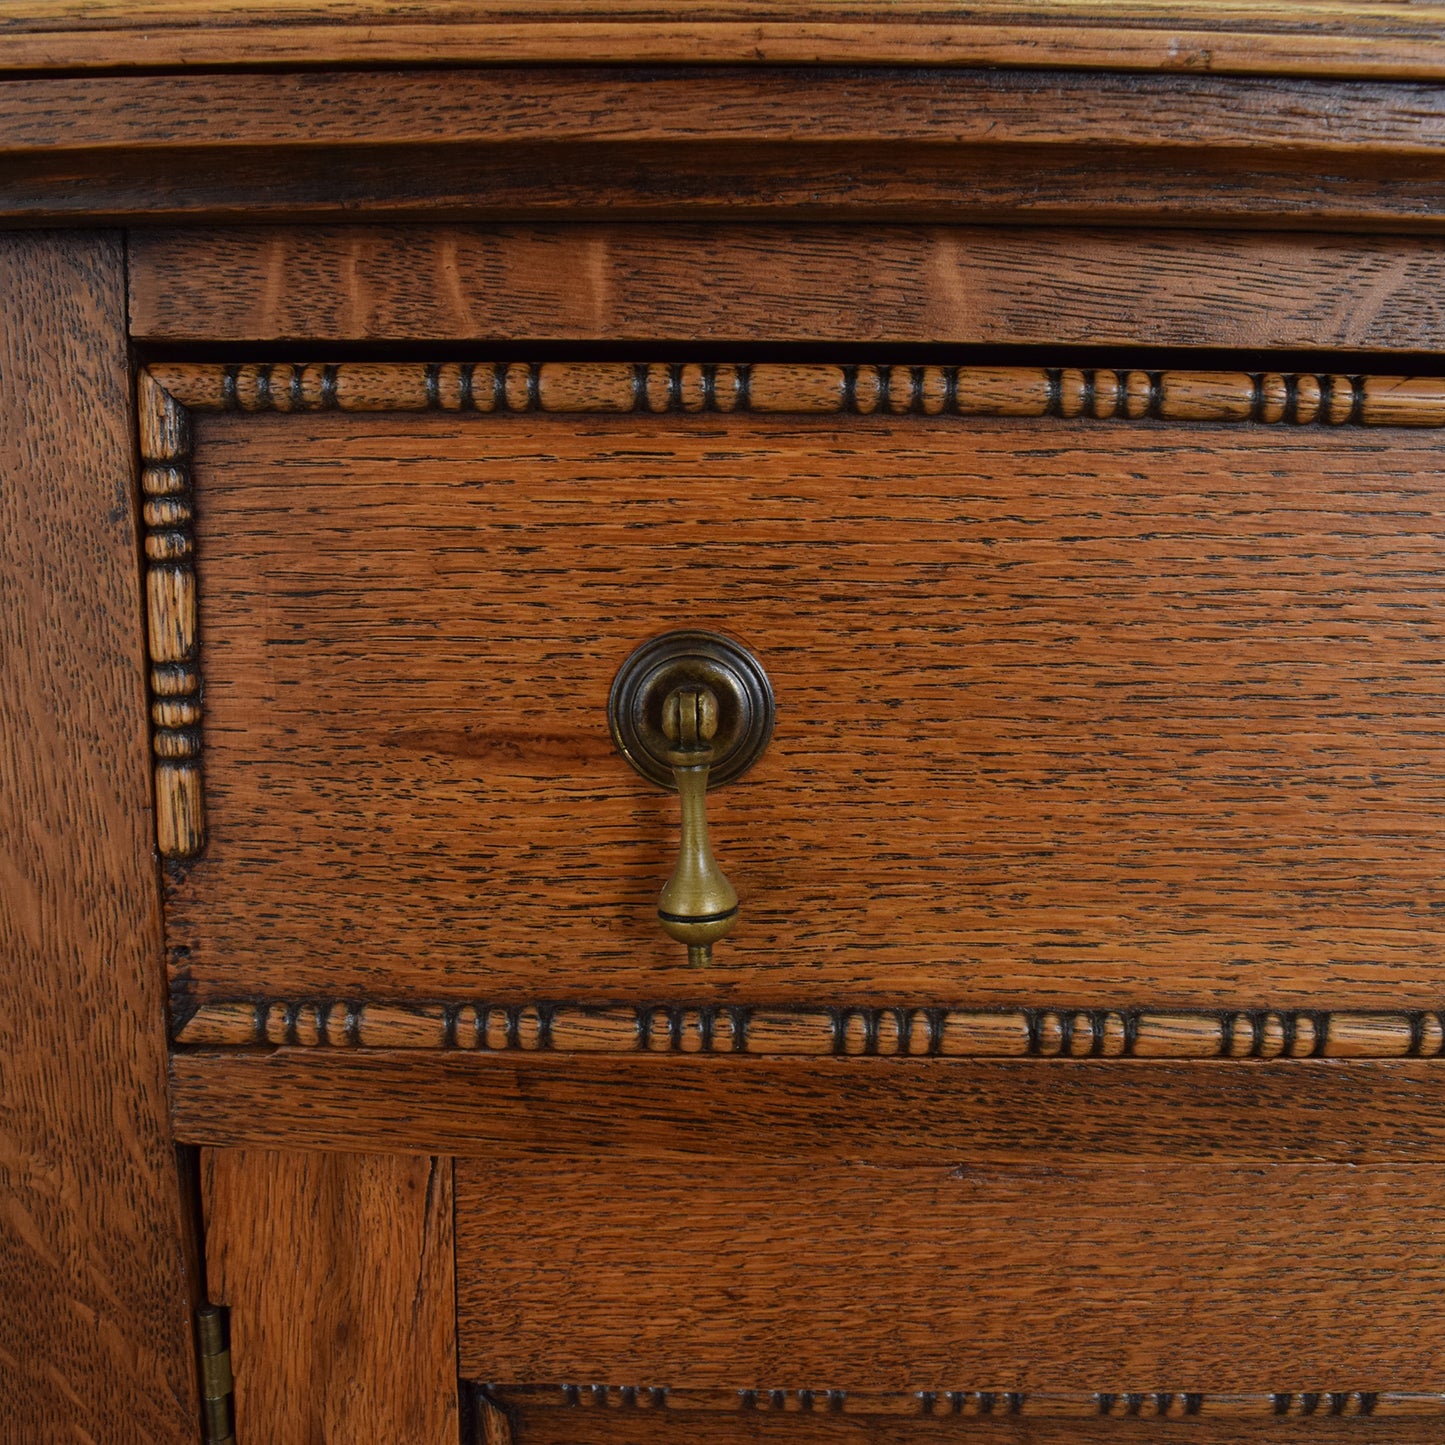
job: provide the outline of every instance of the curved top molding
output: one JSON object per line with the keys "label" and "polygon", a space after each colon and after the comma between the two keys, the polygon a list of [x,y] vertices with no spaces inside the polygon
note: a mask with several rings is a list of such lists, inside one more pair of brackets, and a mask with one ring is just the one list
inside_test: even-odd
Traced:
{"label": "curved top molding", "polygon": [[[1180,226],[1441,232],[1445,219],[1445,19],[1412,34],[1395,68],[1360,66],[1372,43],[1363,33],[1348,40],[1350,78],[1262,64],[1243,74],[1245,59],[1269,55],[1269,35],[1251,35],[1233,75],[1207,46],[1208,64],[1130,65],[1128,47],[1070,49],[1049,24],[1018,27],[1013,47],[921,48],[907,65],[889,47],[900,37],[947,33],[940,23],[876,25],[877,45],[851,48],[818,39],[851,22],[797,27],[798,45],[769,49],[770,24],[750,24],[726,46],[705,44],[703,33],[735,22],[559,21],[531,48],[493,44],[513,22],[473,26],[477,47],[459,45],[467,26],[415,26],[427,43],[399,46],[409,29],[393,24],[264,28],[234,13],[230,24],[162,22],[151,29],[25,31],[0,9],[0,185],[0,219],[201,222],[435,221],[835,221],[895,223]],[[1170,29],[1151,41],[1155,61],[1193,45]]]}
{"label": "curved top molding", "polygon": [[437,0],[404,8],[368,0],[231,0],[203,5],[194,0],[19,0],[0,21],[0,56],[9,70],[368,65],[575,62],[669,64],[863,64],[1098,69],[1351,78],[1436,79],[1445,76],[1445,7],[1437,4],[1367,4],[1309,0],[1286,8],[1271,4],[1162,4],[1155,0],[1042,0],[1032,5],[976,0],[965,11],[929,0],[898,0],[886,5],[829,0],[771,0],[767,3],[721,4],[697,0],[552,0],[530,8],[511,0]]}

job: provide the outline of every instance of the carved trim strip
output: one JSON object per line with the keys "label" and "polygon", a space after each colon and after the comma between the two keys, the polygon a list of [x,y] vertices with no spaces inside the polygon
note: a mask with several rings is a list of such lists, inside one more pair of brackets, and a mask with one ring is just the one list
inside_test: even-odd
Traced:
{"label": "carved trim strip", "polygon": [[949,366],[572,362],[538,363],[159,364],[150,370],[157,383],[183,405],[203,411],[278,412],[677,413],[758,413],[989,416],[1427,427],[1445,426],[1445,378],[1368,376],[1354,374]]}
{"label": "carved trim strip", "polygon": [[1433,1058],[1445,1054],[1445,1011],[1408,1012],[1064,1010],[1030,1009],[976,1011],[936,1007],[777,1007],[734,1005],[595,1005],[538,1003],[508,1006],[481,1002],[411,1004],[312,1000],[271,1001],[241,1000],[205,1003],[176,1016],[174,1043],[200,1047],[272,1046],[571,1053],[731,1054],[761,1056],[1180,1059]]}
{"label": "carved trim strip", "polygon": [[198,649],[198,602],[194,561],[193,504],[190,473],[191,433],[187,409],[143,371],[138,382],[138,405],[149,661],[157,843],[163,857],[186,858],[201,852],[205,835],[201,753],[202,688]]}
{"label": "carved trim strip", "polygon": [[486,1386],[486,1395],[506,1408],[578,1408],[728,1413],[772,1412],[930,1417],[974,1417],[1145,1418],[1422,1417],[1445,1415],[1445,1395],[1403,1392],[1335,1391],[1258,1393],[1176,1392],[1027,1392],[976,1390],[947,1391],[863,1392],[839,1390],[732,1390],[563,1384],[558,1386]]}

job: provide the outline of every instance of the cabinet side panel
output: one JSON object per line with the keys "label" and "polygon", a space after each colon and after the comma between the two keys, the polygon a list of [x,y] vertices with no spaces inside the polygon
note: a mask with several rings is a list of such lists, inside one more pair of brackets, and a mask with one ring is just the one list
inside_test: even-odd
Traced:
{"label": "cabinet side panel", "polygon": [[7,1440],[181,1443],[195,1438],[197,1414],[184,1263],[181,1201],[166,1107],[159,901],[152,847],[121,244],[107,235],[0,237],[0,631],[0,1201],[0,1390]]}

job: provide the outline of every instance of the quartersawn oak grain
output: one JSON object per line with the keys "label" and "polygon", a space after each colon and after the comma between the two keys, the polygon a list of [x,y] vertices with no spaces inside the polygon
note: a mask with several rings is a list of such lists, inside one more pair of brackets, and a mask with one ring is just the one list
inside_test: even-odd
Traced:
{"label": "quartersawn oak grain", "polygon": [[580,340],[731,343],[812,342],[824,335],[869,343],[1064,344],[1418,351],[1445,344],[1445,264],[1436,243],[1421,238],[984,227],[632,226],[610,225],[507,227],[309,227],[136,231],[129,238],[131,334],[153,342],[546,341],[565,336]]}
{"label": "quartersawn oak grain", "polygon": [[833,1060],[651,1055],[611,1058],[282,1050],[177,1051],[171,1061],[175,1127],[181,1140],[204,1145],[434,1152],[475,1157],[531,1155],[572,1160],[603,1154],[645,1162],[667,1159],[701,1169],[708,1160],[831,1161],[850,1158],[893,1164],[986,1161],[1037,1163],[1063,1152],[1124,1165],[1179,1160],[1233,1164],[1267,1160],[1416,1163],[1445,1161],[1445,1114],[1435,1062],[1232,1064],[1081,1061],[878,1059]]}
{"label": "quartersawn oak grain", "polygon": [[[1313,431],[1283,421],[1297,405],[1344,420],[1362,405],[1436,417],[1439,385],[1288,384],[1243,376],[1184,378],[1157,391],[1178,416],[1280,416],[1274,426],[822,415],[200,417],[196,466],[211,844],[170,886],[172,972],[183,1002],[245,998],[635,1003],[644,999],[970,1007],[1427,1009],[1438,1006],[1441,756],[1435,438],[1391,427]],[[605,695],[616,667],[642,639],[681,624],[713,626],[748,642],[772,675],[780,712],[770,752],[745,780],[712,795],[714,846],[743,896],[742,925],[709,971],[688,970],[652,923],[655,892],[671,865],[672,800],[635,777],[606,734]],[[854,407],[891,405],[892,382],[868,368],[770,369],[780,406]],[[1152,382],[1060,374],[1070,408],[1149,406]],[[521,369],[502,384],[510,406],[548,395],[547,373]],[[1042,371],[1027,396],[999,372],[1008,405],[1043,413],[1054,394]],[[630,368],[583,377],[636,405]],[[276,405],[293,394],[247,369],[246,386]]]}
{"label": "quartersawn oak grain", "polygon": [[144,536],[146,617],[150,676],[157,844],[163,857],[189,855],[204,846],[204,815],[200,762],[201,678],[198,660],[198,615],[194,566],[193,511],[188,472],[190,428],[186,411],[144,371],[138,376],[137,403]]}
{"label": "quartersawn oak grain", "polygon": [[46,78],[9,81],[0,91],[0,214],[20,219],[352,222],[362,197],[372,219],[497,220],[813,220],[1178,225],[1440,231],[1445,192],[1441,90],[1436,86],[1250,78],[984,71],[576,67],[444,73]]}
{"label": "quartersawn oak grain", "polygon": [[575,62],[580,54],[596,62],[693,63],[700,61],[1026,65],[1411,77],[1445,74],[1439,5],[1365,5],[1309,0],[1285,10],[1275,5],[1142,3],[1104,13],[1086,0],[1048,0],[1030,5],[987,0],[963,13],[927,0],[839,9],[818,0],[741,5],[673,4],[660,11],[654,0],[564,0],[522,12],[507,0],[439,0],[401,12],[372,0],[339,0],[281,5],[244,0],[202,7],[162,0],[27,0],[7,13],[5,63],[12,68],[369,63]]}
{"label": "quartersawn oak grain", "polygon": [[782,145],[849,147],[855,162],[872,146],[899,149],[925,144],[947,150],[1082,147],[1094,158],[1115,151],[1168,151],[1178,158],[1228,151],[1277,160],[1330,156],[1337,166],[1362,159],[1428,161],[1445,147],[1445,104],[1437,84],[1336,84],[1279,79],[1043,73],[1036,71],[690,67],[641,69],[576,65],[419,71],[57,77],[9,82],[0,92],[0,148],[10,161],[123,149],[153,159],[186,147],[216,162],[262,147],[370,147],[393,151],[428,146],[447,151],[546,144],[704,147]]}
{"label": "quartersawn oak grain", "polygon": [[0,237],[0,373],[4,378],[0,434],[0,840],[0,1277],[0,1436],[17,1442],[104,1441],[124,1445],[189,1445],[198,1426],[180,1190],[167,1116],[161,922],[152,848],[126,347],[122,250],[118,236],[36,233]]}
{"label": "quartersawn oak grain", "polygon": [[453,1282],[452,1177],[450,1161],[406,1155],[381,1155],[207,1150],[202,1159],[208,1289],[216,1302],[229,1306],[237,1439],[283,1445],[309,1441],[386,1441],[390,1445],[454,1445],[458,1438]]}
{"label": "quartersawn oak grain", "polygon": [[1260,1393],[1306,1389],[1437,1391],[1445,1365],[1445,1332],[1437,1306],[1445,1274],[1437,1167],[1171,1163],[1130,1169],[1052,1154],[1032,1164],[886,1169],[855,1163],[677,1168],[600,1154],[584,1159],[457,1163],[458,1338],[463,1375],[500,1382],[623,1381],[679,1387],[1070,1391],[1141,1388]]}

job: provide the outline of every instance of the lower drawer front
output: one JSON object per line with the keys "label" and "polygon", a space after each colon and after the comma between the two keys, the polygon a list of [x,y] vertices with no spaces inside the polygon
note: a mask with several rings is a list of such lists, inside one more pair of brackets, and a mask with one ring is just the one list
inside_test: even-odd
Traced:
{"label": "lower drawer front", "polygon": [[1032,1167],[994,1160],[956,1167],[891,1167],[819,1159],[808,1166],[590,1155],[475,1158],[215,1149],[202,1153],[208,1293],[228,1309],[240,1445],[382,1440],[401,1445],[831,1445],[959,1439],[1044,1445],[1161,1442],[1438,1442],[1444,1423],[1438,1166],[1083,1164],[1061,1151]]}
{"label": "lower drawer front", "polygon": [[990,1164],[921,1168],[841,1162],[794,1168],[713,1163],[651,1165],[634,1160],[457,1161],[459,1361],[463,1377],[521,1384],[668,1387],[675,1392],[733,1390],[888,1392],[1193,1392],[1266,1396],[1282,1392],[1430,1390],[1445,1379],[1445,1240],[1439,1228],[1441,1184],[1438,1167],[1130,1165],[1077,1163],[1062,1151],[1032,1166]]}

